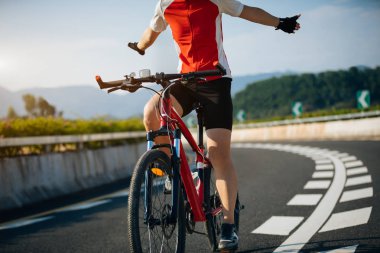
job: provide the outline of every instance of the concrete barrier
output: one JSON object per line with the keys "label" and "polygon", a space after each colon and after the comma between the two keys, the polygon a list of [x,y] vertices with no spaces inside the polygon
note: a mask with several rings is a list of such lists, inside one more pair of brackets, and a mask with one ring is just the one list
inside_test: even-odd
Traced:
{"label": "concrete barrier", "polygon": [[290,125],[286,125],[258,128],[234,129],[232,135],[232,142],[270,141],[282,141],[317,140],[346,140],[344,139],[359,140],[364,139],[369,140],[380,139],[380,117],[369,118],[350,120],[326,122],[307,123]]}
{"label": "concrete barrier", "polygon": [[84,150],[76,152],[56,153],[45,154],[37,156],[25,156],[0,159],[0,211],[16,208],[41,201],[91,188],[115,181],[119,179],[126,178],[131,175],[136,161],[146,149],[145,143],[140,143],[95,150]]}

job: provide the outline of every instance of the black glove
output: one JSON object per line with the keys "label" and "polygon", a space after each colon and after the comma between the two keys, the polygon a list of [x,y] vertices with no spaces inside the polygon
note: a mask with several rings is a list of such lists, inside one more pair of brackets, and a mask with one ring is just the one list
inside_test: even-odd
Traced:
{"label": "black glove", "polygon": [[299,15],[297,15],[290,18],[288,17],[284,18],[280,18],[280,22],[278,26],[277,25],[276,30],[280,29],[281,30],[287,33],[294,33],[295,29],[296,31],[297,24],[297,20],[299,17]]}
{"label": "black glove", "polygon": [[141,55],[144,55],[145,54],[145,50],[142,50],[137,47],[138,42],[133,42],[135,43],[129,42],[128,45],[130,48],[136,51]]}

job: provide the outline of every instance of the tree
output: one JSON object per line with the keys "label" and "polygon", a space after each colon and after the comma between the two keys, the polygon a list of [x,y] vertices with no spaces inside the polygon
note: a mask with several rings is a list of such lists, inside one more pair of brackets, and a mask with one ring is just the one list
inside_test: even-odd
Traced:
{"label": "tree", "polygon": [[37,116],[37,111],[36,113],[37,106],[35,97],[31,94],[26,94],[21,98],[23,98],[25,109],[30,117],[34,117]]}
{"label": "tree", "polygon": [[12,106],[9,106],[8,109],[7,115],[7,119],[14,119],[19,117],[18,115]]}
{"label": "tree", "polygon": [[46,117],[51,116],[55,116],[56,112],[56,111],[55,107],[48,103],[49,102],[42,97],[39,97],[38,102],[39,116]]}
{"label": "tree", "polygon": [[305,110],[311,112],[321,110],[330,110],[356,107],[356,92],[359,90],[369,90],[371,95],[371,105],[376,105],[380,104],[380,67],[360,69],[355,66],[347,70],[333,71],[327,71],[316,74],[305,74],[285,76],[260,81],[249,85],[242,91],[236,94],[233,101],[235,111],[242,109],[256,118],[265,118],[279,116],[286,116],[290,114],[290,106],[293,101],[302,101]]}
{"label": "tree", "polygon": [[[24,94],[23,97],[24,105],[29,117],[47,117],[52,116],[53,118],[56,114],[56,110],[55,106],[51,105],[47,100],[42,97],[39,97],[38,100],[31,94]],[[61,115],[63,114],[62,112]]]}

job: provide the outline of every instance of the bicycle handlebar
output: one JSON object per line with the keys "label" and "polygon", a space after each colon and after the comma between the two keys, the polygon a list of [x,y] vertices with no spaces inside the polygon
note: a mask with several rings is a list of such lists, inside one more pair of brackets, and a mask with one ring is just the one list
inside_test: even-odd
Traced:
{"label": "bicycle handlebar", "polygon": [[104,82],[100,76],[96,76],[96,80],[101,90],[102,89],[111,89],[107,92],[111,92],[119,89],[126,90],[130,88],[134,90],[138,89],[142,83],[151,83],[155,82],[159,84],[176,79],[189,80],[194,80],[210,76],[222,76],[226,75],[226,69],[219,63],[215,64],[216,69],[214,70],[199,71],[186,73],[166,74],[162,72],[147,77],[135,78],[131,76],[126,75],[124,80],[120,80]]}

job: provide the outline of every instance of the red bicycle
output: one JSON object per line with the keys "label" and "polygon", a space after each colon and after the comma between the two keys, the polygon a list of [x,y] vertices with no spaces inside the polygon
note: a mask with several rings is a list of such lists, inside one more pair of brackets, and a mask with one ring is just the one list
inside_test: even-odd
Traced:
{"label": "red bicycle", "polygon": [[[202,105],[198,104],[193,108],[197,111],[198,127],[198,144],[194,139],[192,135],[180,117],[172,107],[170,97],[170,88],[174,85],[188,85],[192,83],[204,82],[206,76],[223,76],[227,72],[219,63],[214,70],[177,74],[170,74],[158,73],[152,76],[149,70],[140,70],[140,77],[136,79],[135,74],[126,75],[124,80],[105,82],[97,75],[96,79],[101,89],[109,89],[108,93],[117,90],[135,91],[140,88],[149,88],[142,85],[144,83],[157,83],[163,87],[160,97],[160,129],[156,131],[148,131],[147,136],[147,150],[137,162],[131,180],[128,204],[128,234],[130,246],[130,252],[174,252],[178,253],[185,252],[185,245],[186,233],[199,233],[207,235],[211,250],[216,251],[220,234],[221,223],[223,219],[221,201],[216,188],[212,165],[206,156],[203,144],[203,124]],[[184,136],[195,156],[196,169],[190,167],[182,142],[182,135]],[[154,139],[158,136],[166,136],[170,139],[169,144],[155,144]],[[240,204],[238,199],[235,210],[235,225],[238,229]],[[195,226],[196,222],[205,222],[205,232],[196,231]],[[170,149],[171,157],[161,150],[165,148]]]}

